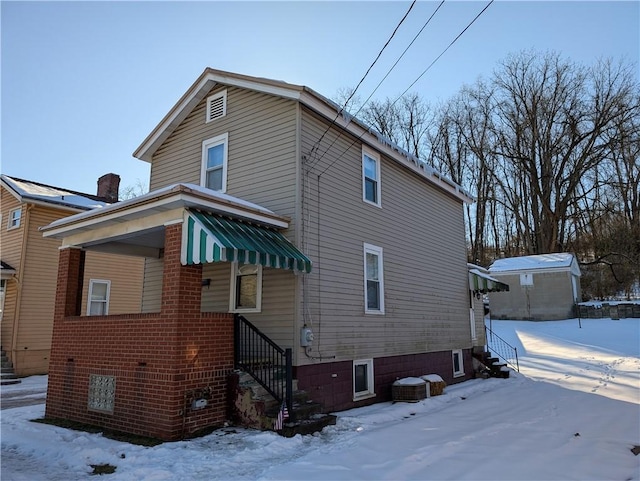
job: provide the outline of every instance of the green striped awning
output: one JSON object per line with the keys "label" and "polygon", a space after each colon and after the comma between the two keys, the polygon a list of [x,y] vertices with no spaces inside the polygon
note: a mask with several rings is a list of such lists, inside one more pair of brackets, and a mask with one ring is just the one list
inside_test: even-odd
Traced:
{"label": "green striped awning", "polygon": [[217,215],[188,210],[183,229],[183,237],[181,257],[182,265],[217,262],[238,262],[242,264],[251,264],[262,265],[266,267],[294,270],[307,273],[311,271],[312,262],[278,231]]}
{"label": "green striped awning", "polygon": [[474,292],[486,293],[491,292],[496,292],[509,291],[509,285],[501,282],[494,278],[475,269],[469,269],[469,283],[470,289]]}

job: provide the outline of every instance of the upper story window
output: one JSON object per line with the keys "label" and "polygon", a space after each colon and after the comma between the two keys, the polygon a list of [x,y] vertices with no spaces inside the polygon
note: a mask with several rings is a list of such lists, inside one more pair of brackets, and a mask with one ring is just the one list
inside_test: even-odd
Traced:
{"label": "upper story window", "polygon": [[228,138],[228,134],[226,133],[203,141],[202,154],[201,185],[215,191],[226,192]]}
{"label": "upper story window", "polygon": [[20,226],[21,218],[21,208],[17,208],[17,209],[12,210],[9,212],[7,229],[9,230],[12,229],[16,228]]}
{"label": "upper story window", "polygon": [[365,150],[363,148],[362,157],[362,178],[363,200],[379,207],[381,206],[380,170],[380,156],[371,151]]}
{"label": "upper story window", "polygon": [[384,314],[384,293],[383,270],[383,255],[382,248],[364,243],[364,263],[365,313]]}
{"label": "upper story window", "polygon": [[219,118],[226,116],[227,94],[227,90],[223,90],[207,98],[206,113],[206,121],[207,123]]}
{"label": "upper story window", "polygon": [[101,280],[91,279],[89,285],[87,315],[91,316],[102,315],[108,315],[109,300],[110,292],[110,280]]}

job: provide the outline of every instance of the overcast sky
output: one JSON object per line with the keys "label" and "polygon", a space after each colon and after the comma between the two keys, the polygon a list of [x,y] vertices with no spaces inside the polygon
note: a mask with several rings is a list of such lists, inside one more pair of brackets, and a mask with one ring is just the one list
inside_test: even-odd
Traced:
{"label": "overcast sky", "polygon": [[[2,77],[1,172],[10,175],[93,194],[98,176],[108,172],[120,173],[123,187],[148,182],[149,164],[131,157],[137,147],[206,67],[305,85],[332,99],[339,89],[356,85],[410,6],[409,1],[327,2],[22,2],[1,1],[1,68]],[[507,54],[525,49],[554,50],[577,62],[590,65],[602,56],[634,62],[638,73],[640,34],[640,10],[638,1],[577,2],[505,1],[495,1],[443,56],[411,89],[430,101],[444,100],[458,91],[462,85],[488,75]],[[375,98],[395,97],[409,86],[486,5],[487,1],[464,2],[447,0],[376,93]],[[441,2],[418,1],[358,92],[366,99]]]}

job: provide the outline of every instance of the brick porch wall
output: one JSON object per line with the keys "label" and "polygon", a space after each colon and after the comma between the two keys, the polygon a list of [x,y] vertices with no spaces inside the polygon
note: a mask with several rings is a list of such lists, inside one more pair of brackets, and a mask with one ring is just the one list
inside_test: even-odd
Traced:
{"label": "brick porch wall", "polygon": [[[220,426],[227,419],[227,376],[233,369],[233,315],[224,313],[200,313],[201,279],[201,266],[182,266],[180,262],[181,224],[166,226],[162,308],[160,313],[85,317],[79,315],[78,298],[82,284],[83,251],[75,249],[61,250],[60,257],[46,411],[46,417],[68,419],[119,431],[167,440],[178,440],[203,428]],[[113,414],[88,409],[89,378],[91,374],[115,377],[116,384]],[[191,404],[194,399],[207,399],[207,407],[193,410]]]}
{"label": "brick porch wall", "polygon": [[375,396],[370,398],[357,401],[353,401],[353,361],[347,361],[301,366],[295,368],[295,376],[298,381],[298,387],[308,392],[311,399],[322,404],[325,412],[339,411],[392,400],[392,383],[398,379],[406,377],[418,377],[428,374],[438,374],[449,385],[473,378],[472,353],[471,349],[463,349],[463,363],[465,375],[453,378],[453,364],[451,351],[446,351],[379,358],[374,358],[374,380]]}

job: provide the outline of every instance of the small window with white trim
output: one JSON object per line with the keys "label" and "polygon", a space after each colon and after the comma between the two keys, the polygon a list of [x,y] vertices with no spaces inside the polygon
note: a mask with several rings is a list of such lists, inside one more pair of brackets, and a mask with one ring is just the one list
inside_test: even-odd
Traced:
{"label": "small window with white trim", "polygon": [[365,313],[378,314],[384,314],[384,291],[383,268],[383,250],[379,247],[364,243],[364,271]]}
{"label": "small window with white trim", "polygon": [[375,395],[374,384],[373,359],[367,359],[365,360],[357,360],[353,361],[353,396],[354,400],[370,397]]}
{"label": "small window with white trim", "polygon": [[215,191],[226,192],[227,172],[228,134],[226,133],[203,141],[202,150],[201,185]]}
{"label": "small window with white trim", "polygon": [[464,376],[463,355],[462,350],[458,349],[452,351],[452,355],[453,371],[454,377]]}
{"label": "small window with white trim", "polygon": [[91,279],[89,283],[87,314],[89,316],[95,316],[108,315],[110,291],[110,280],[103,280]]}
{"label": "small window with white trim", "polygon": [[261,312],[262,273],[262,266],[250,264],[238,265],[238,263],[232,263],[230,301],[230,311],[239,313],[244,312]]}
{"label": "small window with white trim", "polygon": [[227,97],[227,90],[223,90],[207,98],[206,109],[206,123],[213,121],[226,115]]}
{"label": "small window with white trim", "polygon": [[18,209],[14,209],[9,212],[7,230],[10,230],[19,227],[21,222],[21,208],[16,208]]}
{"label": "small window with white trim", "polygon": [[368,203],[381,207],[381,194],[380,171],[380,159],[379,155],[371,151],[363,149],[362,154],[362,180],[363,200]]}

